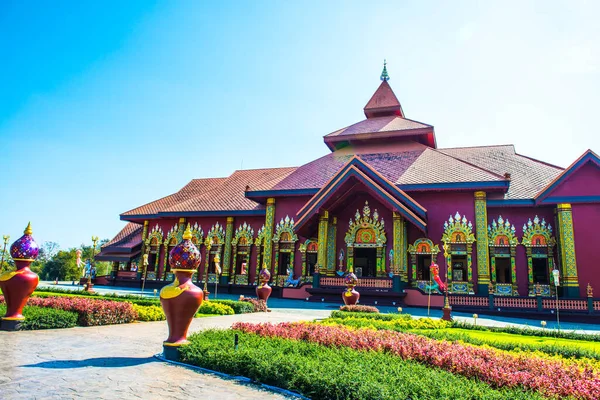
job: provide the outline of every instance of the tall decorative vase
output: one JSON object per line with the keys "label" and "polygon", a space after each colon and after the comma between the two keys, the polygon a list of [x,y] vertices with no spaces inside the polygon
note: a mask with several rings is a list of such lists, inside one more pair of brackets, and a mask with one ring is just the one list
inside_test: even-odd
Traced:
{"label": "tall decorative vase", "polygon": [[39,248],[32,236],[31,224],[29,223],[22,236],[11,245],[10,250],[11,256],[15,262],[16,270],[3,273],[0,277],[0,288],[3,292],[7,307],[6,315],[2,319],[0,325],[0,329],[5,330],[19,330],[24,319],[22,311],[29,298],[39,283],[39,276],[29,269],[30,264],[38,257],[39,252]]}
{"label": "tall decorative vase", "polygon": [[357,304],[358,300],[359,300],[360,296],[359,292],[355,290],[355,286],[357,285],[358,281],[356,276],[352,271],[346,275],[344,279],[347,289],[343,292],[342,297],[345,305],[353,305]]}
{"label": "tall decorative vase", "polygon": [[160,295],[160,301],[166,316],[169,330],[169,336],[163,344],[164,356],[168,359],[176,361],[179,359],[179,347],[188,343],[187,338],[187,333],[192,320],[203,300],[204,294],[202,290],[192,283],[192,276],[196,271],[201,259],[200,253],[196,246],[191,242],[192,235],[189,224],[180,243],[172,249],[169,255],[169,263],[175,276],[173,283],[162,288]]}
{"label": "tall decorative vase", "polygon": [[260,284],[256,287],[256,292],[258,299],[263,300],[267,303],[268,299],[271,294],[272,290],[268,283],[271,277],[271,275],[266,266],[266,264],[263,264],[263,268],[259,274],[259,278]]}

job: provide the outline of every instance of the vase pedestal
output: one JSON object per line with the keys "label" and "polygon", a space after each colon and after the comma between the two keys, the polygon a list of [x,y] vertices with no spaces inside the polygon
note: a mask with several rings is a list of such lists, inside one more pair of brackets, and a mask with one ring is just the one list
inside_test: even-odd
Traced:
{"label": "vase pedestal", "polygon": [[22,324],[24,320],[24,319],[15,320],[11,319],[2,319],[0,322],[0,330],[3,331],[16,331],[21,330]]}
{"label": "vase pedestal", "polygon": [[357,292],[354,288],[350,288],[343,292],[342,297],[345,305],[356,305],[360,297],[360,295],[358,291]]}

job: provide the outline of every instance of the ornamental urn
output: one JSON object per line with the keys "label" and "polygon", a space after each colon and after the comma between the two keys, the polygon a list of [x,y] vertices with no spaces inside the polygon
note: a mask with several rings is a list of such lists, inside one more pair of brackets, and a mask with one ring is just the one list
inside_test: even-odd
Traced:
{"label": "ornamental urn", "polygon": [[187,343],[187,332],[194,316],[203,300],[203,291],[192,283],[191,279],[201,260],[200,250],[191,242],[192,234],[188,223],[181,242],[169,252],[169,264],[175,276],[174,281],[160,290],[160,301],[166,316],[169,329],[169,335],[163,346],[165,356],[170,359],[178,359],[177,347]]}
{"label": "ornamental urn", "polygon": [[348,288],[343,292],[342,297],[345,305],[355,305],[358,301],[360,297],[359,292],[355,290],[355,286],[358,284],[358,280],[356,276],[352,271],[345,276],[344,282]]}
{"label": "ornamental urn", "polygon": [[270,273],[267,269],[266,264],[263,264],[263,267],[259,274],[259,278],[260,284],[256,287],[256,292],[258,299],[263,300],[266,302],[271,294],[272,290],[268,283],[271,277]]}
{"label": "ornamental urn", "polygon": [[0,288],[3,292],[7,307],[6,315],[2,319],[1,326],[2,330],[19,330],[24,319],[22,311],[29,298],[39,283],[39,276],[30,270],[30,265],[38,256],[39,252],[39,248],[32,236],[31,224],[29,223],[22,236],[13,243],[10,248],[10,253],[16,265],[16,270],[3,273],[0,277]]}

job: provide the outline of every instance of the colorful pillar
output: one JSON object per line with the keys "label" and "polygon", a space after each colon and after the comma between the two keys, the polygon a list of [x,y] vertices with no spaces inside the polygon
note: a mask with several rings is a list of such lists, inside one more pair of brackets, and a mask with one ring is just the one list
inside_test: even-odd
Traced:
{"label": "colorful pillar", "polygon": [[405,243],[405,221],[399,213],[393,211],[393,256],[391,262],[390,269],[392,272],[395,285],[400,289],[407,281],[407,267],[404,255],[406,254]]}
{"label": "colorful pillar", "polygon": [[146,253],[147,252],[146,245],[146,241],[148,233],[148,229],[149,221],[145,220],[143,225],[142,238],[142,245],[141,252],[140,265],[138,265],[136,278],[139,280],[142,276],[143,268],[142,262],[143,264],[143,257]]}
{"label": "colorful pillar", "polygon": [[579,297],[579,287],[576,262],[572,213],[571,204],[557,204],[557,214],[560,245],[560,252],[562,271],[561,270],[562,280],[562,284],[564,288],[563,293],[564,297]]}
{"label": "colorful pillar", "polygon": [[332,223],[328,226],[327,249],[327,275],[335,275],[336,265],[336,240],[337,222],[337,218],[333,216]]}
{"label": "colorful pillar", "polygon": [[229,280],[229,276],[231,259],[231,252],[232,248],[231,241],[232,243],[233,234],[234,226],[233,228],[234,218],[232,217],[227,217],[226,223],[225,236],[225,240],[222,267],[221,284],[227,284]]}
{"label": "colorful pillar", "polygon": [[333,276],[335,271],[330,271],[327,265],[327,246],[329,226],[329,216],[328,211],[324,211],[320,216],[319,220],[318,237],[318,260],[319,270],[322,275],[324,270],[328,276]]}
{"label": "colorful pillar", "polygon": [[182,241],[183,240],[183,236],[186,226],[186,218],[182,218],[179,218],[179,223],[177,236],[178,238],[178,242]]}
{"label": "colorful pillar", "polygon": [[[264,253],[263,264],[267,264],[267,269],[270,270],[272,262],[273,231],[275,222],[275,198],[268,198],[267,203],[264,234]],[[258,269],[262,270],[262,266]]]}
{"label": "colorful pillar", "polygon": [[487,295],[489,291],[490,276],[489,259],[488,233],[487,230],[487,214],[486,193],[482,191],[475,192],[475,211],[476,231],[477,253],[477,270],[478,274],[477,281],[477,293],[480,295]]}

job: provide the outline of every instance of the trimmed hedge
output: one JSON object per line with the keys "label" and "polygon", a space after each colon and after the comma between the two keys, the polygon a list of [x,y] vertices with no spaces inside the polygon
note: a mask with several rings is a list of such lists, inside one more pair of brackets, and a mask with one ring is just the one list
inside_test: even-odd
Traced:
{"label": "trimmed hedge", "polygon": [[412,319],[408,318],[400,318],[389,320],[379,320],[362,317],[358,317],[354,318],[329,318],[319,323],[326,325],[340,325],[349,326],[355,328],[368,328],[380,330],[409,331],[413,329],[432,330],[448,328],[450,326],[450,322],[439,320],[435,320],[428,318]]}
{"label": "trimmed hedge", "polygon": [[253,305],[249,303],[244,301],[226,300],[220,300],[216,299],[211,301],[215,303],[226,305],[232,308],[235,314],[240,314],[251,313],[255,312]]}
{"label": "trimmed hedge", "polygon": [[229,306],[224,304],[218,303],[211,301],[204,301],[198,309],[197,314],[203,314],[226,315],[231,315],[235,314],[234,310]]}
{"label": "trimmed hedge", "polygon": [[408,314],[395,314],[373,313],[351,312],[336,311],[332,311],[331,318],[337,318],[341,319],[352,318],[350,319],[359,318],[364,318],[374,320],[388,321],[397,320],[412,320],[412,317]]}
{"label": "trimmed hedge", "polygon": [[[541,399],[540,394],[513,389],[494,389],[479,381],[463,377],[380,352],[362,352],[343,347],[331,348],[312,343],[279,338],[271,338],[229,330],[212,330],[194,334],[189,337],[191,344],[181,348],[182,361],[187,363],[238,376],[245,376],[256,381],[298,392],[308,397],[318,399],[430,399],[499,399],[532,400]],[[239,347],[236,352],[233,345],[236,332],[239,336]]]}
{"label": "trimmed hedge", "polygon": [[452,325],[453,328],[498,332],[516,334],[530,336],[549,337],[587,341],[600,342],[600,334],[581,334],[573,332],[547,329],[537,329],[513,327],[489,327],[477,325],[470,323],[458,321],[454,321]]}
{"label": "trimmed hedge", "polygon": [[260,299],[254,298],[249,298],[243,297],[245,298],[241,298],[241,301],[247,304],[250,304],[253,308],[253,312],[267,312],[268,310],[267,306],[265,301]]}
{"label": "trimmed hedge", "polygon": [[[76,327],[78,316],[76,312],[47,308],[26,306],[23,311],[23,314],[26,319],[23,323],[21,329],[26,330],[52,329]],[[5,315],[6,311],[6,307],[4,304],[0,304],[0,315]]]}
{"label": "trimmed hedge", "polygon": [[377,313],[381,312],[377,308],[372,306],[358,305],[343,305],[345,306],[340,306],[340,311],[346,312],[365,313]]}
{"label": "trimmed hedge", "polygon": [[161,321],[166,319],[166,317],[162,308],[163,307],[153,305],[149,306],[141,306],[133,303],[133,309],[137,312],[139,321]]}

